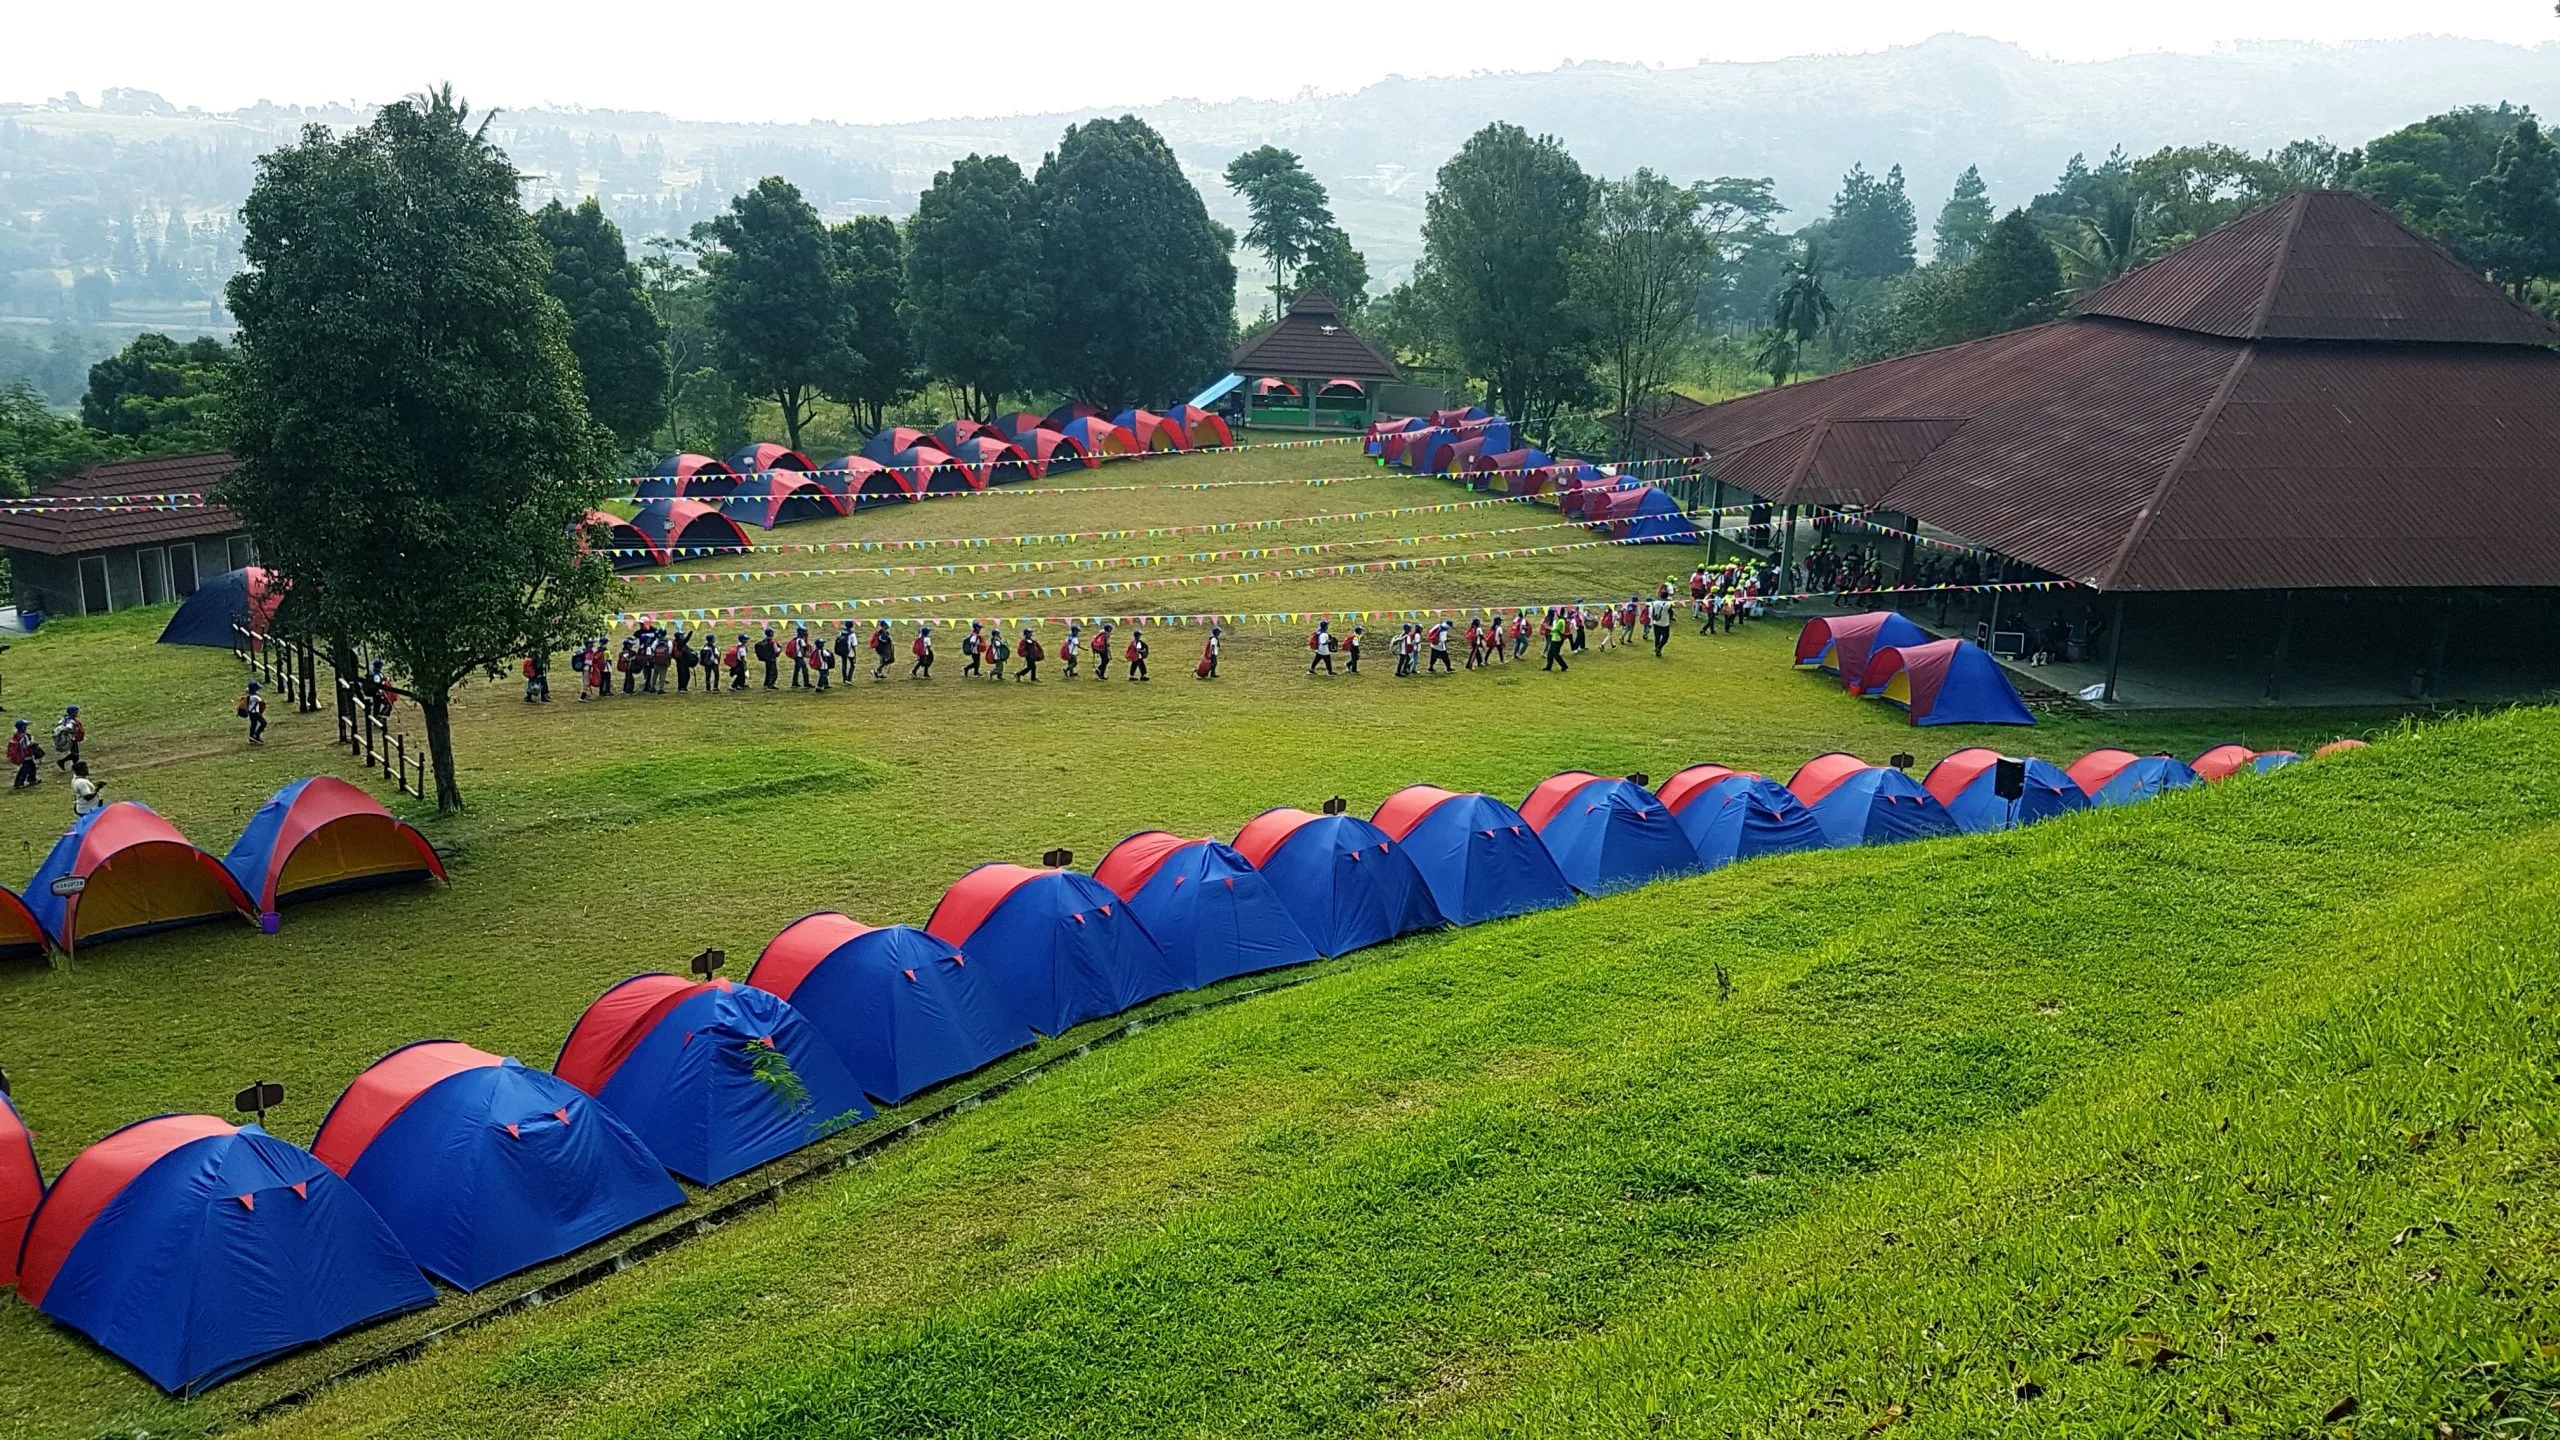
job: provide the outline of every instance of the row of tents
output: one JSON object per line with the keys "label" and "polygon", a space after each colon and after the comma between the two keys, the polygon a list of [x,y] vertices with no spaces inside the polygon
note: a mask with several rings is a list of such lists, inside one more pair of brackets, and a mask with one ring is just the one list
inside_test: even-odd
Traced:
{"label": "row of tents", "polygon": [[360,788],[333,777],[310,777],[288,783],[262,803],[228,851],[219,858],[195,846],[171,823],[142,802],[118,801],[81,818],[54,843],[22,896],[0,887],[0,956],[39,956],[49,949],[69,955],[88,945],[236,915],[274,934],[282,906],[366,888],[446,876],[442,860],[426,838]]}
{"label": "row of tents", "polygon": [[1509,420],[1473,406],[1438,410],[1429,415],[1380,420],[1368,427],[1364,452],[1384,466],[1426,475],[1444,475],[1488,492],[1552,497],[1566,518],[1580,520],[1620,541],[1699,544],[1702,534],[1668,491],[1587,461],[1559,458],[1526,443]]}
{"label": "row of tents", "polygon": [[1031,1044],[1171,992],[1359,950],[1416,931],[1515,916],[1767,854],[2008,828],[2091,806],[2120,805],[2280,759],[2226,745],[2196,761],[2097,750],[2065,770],[2028,758],[2018,795],[2003,796],[2001,754],[1961,750],[1920,779],[1840,753],[1815,757],[1783,785],[1754,772],[1694,764],[1651,789],[1645,777],[1566,772],[1545,779],[1520,804],[1418,784],[1393,794],[1368,818],[1279,807],[1254,818],[1230,842],[1147,831],[1125,838],[1088,874],[1062,867],[983,864],[949,886],[923,927],[871,926],[834,911],[795,920],[764,947],[745,983],[649,973],[612,986],[582,1013],[548,1072],[447,1039],[398,1048],[360,1074],[330,1108],[310,1150],[208,1115],[161,1116],[120,1130],[82,1151],[48,1189],[17,1115],[0,1095],[0,1282],[176,1393],[210,1384],[350,1328],[435,1302],[428,1276],[466,1292],[559,1257],[686,1203],[677,1179],[717,1185]]}
{"label": "row of tents", "polygon": [[1917,624],[1890,610],[1812,619],[1799,631],[1793,656],[1796,667],[1834,674],[1849,693],[1880,699],[1905,711],[1911,725],[1984,724],[2035,725],[2035,719],[1999,662],[1973,642],[1956,638],[1932,640]]}
{"label": "row of tents", "polygon": [[764,528],[849,514],[858,509],[1042,478],[1056,465],[1097,466],[1110,457],[1231,447],[1234,439],[1222,416],[1187,404],[1160,413],[1134,407],[1113,415],[1079,402],[1043,415],[1017,410],[986,421],[955,419],[931,431],[895,426],[872,435],[858,451],[821,464],[797,451],[771,443],[748,445],[726,459],[691,453],[671,455],[633,486],[638,512],[628,520],[604,510],[591,513],[590,522],[605,529],[617,569],[664,564],[678,554],[746,549],[745,524]]}

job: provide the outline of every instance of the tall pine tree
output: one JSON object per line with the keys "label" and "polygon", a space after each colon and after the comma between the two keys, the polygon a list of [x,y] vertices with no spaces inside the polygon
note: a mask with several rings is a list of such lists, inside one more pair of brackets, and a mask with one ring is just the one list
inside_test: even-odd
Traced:
{"label": "tall pine tree", "polygon": [[1980,252],[1988,237],[1994,221],[1994,210],[1987,196],[1987,188],[1976,165],[1969,165],[1956,180],[1950,197],[1940,211],[1933,228],[1933,261],[1945,264],[1964,264]]}
{"label": "tall pine tree", "polygon": [[1038,195],[1011,157],[971,155],[938,174],[920,198],[907,228],[907,292],[918,348],[928,373],[958,390],[963,408],[977,418],[991,417],[1003,396],[1028,391],[1036,379],[1035,334],[1042,311]]}
{"label": "tall pine tree", "polygon": [[571,210],[555,199],[535,215],[535,223],[551,249],[552,271],[547,287],[571,317],[571,345],[578,358],[590,412],[629,450],[644,446],[665,416],[667,345],[664,329],[649,302],[641,270],[628,256],[621,233],[592,196]]}
{"label": "tall pine tree", "polygon": [[1160,135],[1133,115],[1070,126],[1034,177],[1042,226],[1041,279],[1048,300],[1044,370],[1052,383],[1079,399],[1111,408],[1167,402],[1220,373],[1234,328],[1235,271],[1231,233],[1210,220],[1201,197]]}

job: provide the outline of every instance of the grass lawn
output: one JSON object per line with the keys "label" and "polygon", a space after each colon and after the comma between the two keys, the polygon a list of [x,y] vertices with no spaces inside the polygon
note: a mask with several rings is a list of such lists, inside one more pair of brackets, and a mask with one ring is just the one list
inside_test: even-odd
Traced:
{"label": "grass lawn", "polygon": [[[1538,918],[1405,942],[1314,969],[1306,984],[1147,1032],[557,1307],[489,1326],[274,1420],[280,1431],[469,1434],[1345,1433],[1438,1426],[1846,1428],[1857,1405],[1954,1422],[1894,1386],[1880,1346],[1970,1395],[1997,1365],[1923,1361],[1899,1328],[1955,1315],[2006,1338],[2017,1272],[2112,1295],[2134,1270],[2079,1273],[2095,1205],[2143,1205],[2153,1174],[2088,1164],[2094,1138],[2162,1118],[2126,1097],[2172,1071],[2295,1064],[2299,1083],[2251,1088],[2252,1103],[2324,1115],[2341,1073],[2298,1049],[2343,1013],[2370,1027],[2514,1023],[2426,987],[2506,934],[2517,987],[2549,986],[2531,951],[2557,799],[2528,758],[2556,737],[2538,713],[2426,730],[2341,761],[2018,835],[1768,862]],[[1229,834],[1264,807],[1344,795],[1359,812],[1415,780],[1518,797],[1554,769],[1668,772],[1703,759],[1785,773],[1822,749],[1934,757],[1987,736],[1908,726],[1787,666],[1788,625],[1538,669],[1455,677],[1307,679],[1299,628],[1241,628],[1215,686],[1190,679],[1197,630],[1159,636],[1155,682],[966,683],[948,635],[937,678],[830,693],[647,697],[525,708],[510,680],[458,700],[464,815],[418,818],[457,858],[450,890],[373,893],[291,912],[279,937],[208,926],[0,972],[0,1052],[49,1168],[116,1125],[160,1111],[216,1109],[253,1077],[287,1084],[271,1128],[305,1142],[345,1079],[398,1043],[444,1035],[547,1065],[574,1016],[608,983],[720,944],[743,966],[781,924],[816,908],[915,924],[969,865],[1069,845],[1086,865],[1137,828]],[[159,612],[53,624],[6,657],[10,709],[35,719],[81,702],[99,773],[218,852],[276,784],[347,766],[323,716],[280,715],[263,751],[239,743],[228,655],[150,646]],[[933,613],[1270,611],[1541,602],[1626,592],[1685,566],[1690,551],[1606,549],[1375,574],[1129,591],[1101,600],[931,607]],[[1447,503],[1455,486],[1374,472],[1356,483],[950,500],[757,535],[778,542],[999,535],[1241,522]],[[202,1431],[472,1302],[432,1313],[258,1373],[183,1407],[21,1306],[0,1307],[0,1432]],[[1423,535],[1550,522],[1549,510],[1496,507],[1231,533],[758,559],[753,569],[1070,560]],[[2265,711],[2105,722],[2055,716],[2023,744],[2063,762],[2100,743],[2193,752],[2224,739],[2303,748],[2372,720]],[[1083,583],[1094,571],[888,576],[632,584],[632,609]],[[1812,1319],[1788,1360],[1827,1410],[1691,1371],[1698,1346],[1753,1348],[1777,1321],[1727,1304],[1754,1284],[1778,1306],[1817,1293],[1875,1327],[1854,1334]],[[1353,473],[1347,446],[1112,466],[1082,477],[1094,487]],[[2018,1221],[2019,1248],[1929,1276],[1948,1296],[1861,1289],[1985,1213]],[[54,779],[0,807],[22,882],[69,809]],[[1183,560],[1103,577],[1159,578],[1371,558],[1365,549],[1287,560]],[[2036,1382],[2104,1409],[2127,1383],[2110,1357]],[[2326,1160],[2237,1124],[2225,1146],[2278,1145],[2251,1164],[2303,1186]],[[2379,1375],[2397,1311],[2376,1301],[2337,1339]],[[2337,1279],[2334,1256],[2266,1266],[2266,1307]],[[2279,1359],[2326,1385],[2322,1347],[2268,1344],[2226,1360],[2247,1380]],[[2287,1202],[2250,1223],[2317,1228],[2367,1200],[2338,1183],[2335,1212]],[[1375,548],[1405,558],[1573,538],[1571,534]],[[2231,1207],[2203,1200],[2160,1212],[2163,1230],[2223,1225]],[[2378,1157],[2424,1168],[2470,1153],[2440,1124],[2440,1142]],[[1891,1215],[1914,1242],[1869,1261],[1872,1210]],[[2538,1091],[2516,1091],[2497,1123],[2551,1118]],[[2215,1400],[2292,1425],[2246,1384]],[[2465,1323],[2492,1324],[2503,1300],[2465,1290]],[[2044,1331],[1998,1355],[2032,1370]],[[2548,1265],[2498,1261],[2520,1292]],[[2203,1361],[2157,1367],[2193,1390]],[[2454,1221],[2469,1247],[2503,1233]],[[2448,934],[2439,916],[2495,912]]]}

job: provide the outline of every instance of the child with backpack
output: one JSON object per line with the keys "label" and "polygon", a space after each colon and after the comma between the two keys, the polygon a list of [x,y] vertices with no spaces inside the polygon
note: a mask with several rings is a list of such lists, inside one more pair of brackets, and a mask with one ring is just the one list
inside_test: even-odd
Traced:
{"label": "child with backpack", "polygon": [[1076,677],[1082,642],[1082,631],[1080,622],[1070,619],[1061,651],[1064,678],[1072,679]]}
{"label": "child with backpack", "polygon": [[893,657],[894,649],[890,626],[887,620],[881,619],[876,624],[870,640],[870,647],[876,661],[871,675],[875,682],[884,682],[886,669]]}
{"label": "child with backpack", "polygon": [[725,655],[730,691],[735,692],[747,689],[747,671],[748,643],[747,636],[741,631]]}
{"label": "child with backpack", "polygon": [[81,746],[85,738],[85,726],[80,718],[78,705],[68,705],[53,728],[58,770],[77,764],[81,758]]}
{"label": "child with backpack", "polygon": [[1038,682],[1037,666],[1045,656],[1044,648],[1029,627],[1024,627],[1016,653],[1021,662],[1020,668],[1013,678],[1017,681],[1027,680],[1034,683]]}
{"label": "child with backpack", "polygon": [[1150,679],[1147,669],[1147,658],[1151,650],[1140,625],[1133,621],[1124,655],[1129,681],[1145,681]]}
{"label": "child with backpack", "polygon": [[1320,666],[1327,675],[1334,674],[1334,655],[1335,641],[1329,629],[1329,621],[1319,621],[1318,627],[1309,637],[1308,644],[1311,654],[1307,669],[1308,675],[1313,676]]}
{"label": "child with backpack", "polygon": [[964,665],[961,675],[964,679],[980,675],[982,671],[981,661],[985,645],[980,622],[973,621],[968,632],[961,642],[961,650],[964,657]]}
{"label": "child with backpack", "polygon": [[1107,672],[1111,657],[1112,632],[1114,627],[1111,622],[1105,621],[1097,632],[1090,645],[1095,659],[1095,677],[1098,681],[1107,680]]}
{"label": "child with backpack", "polygon": [[[43,752],[31,733],[28,720],[17,719],[7,747],[7,759],[14,768],[13,789],[29,788],[41,783],[36,766]],[[240,714],[248,714],[248,700],[243,698]],[[251,687],[254,692],[256,685],[253,681]]]}
{"label": "child with backpack", "polygon": [[702,676],[702,693],[707,696],[719,693],[719,659],[716,635],[707,627],[701,636],[697,658],[697,664]]}
{"label": "child with backpack", "polygon": [[910,679],[929,680],[934,656],[930,625],[919,624],[916,635],[911,642],[911,654]]}
{"label": "child with backpack", "polygon": [[812,639],[805,648],[808,665],[814,676],[814,692],[825,693],[829,687],[829,680],[835,664],[835,657],[825,643]]}
{"label": "child with backpack", "polygon": [[1195,669],[1196,678],[1207,680],[1216,680],[1220,646],[1221,628],[1213,625],[1205,642],[1202,656]]}
{"label": "child with backpack", "polygon": [[250,681],[239,707],[239,714],[247,720],[248,743],[254,746],[262,746],[266,727],[265,702],[260,682]]}
{"label": "child with backpack", "polygon": [[1345,662],[1345,675],[1356,675],[1360,673],[1359,668],[1365,628],[1355,625],[1344,644]]}
{"label": "child with backpack", "polygon": [[988,641],[988,652],[991,663],[990,677],[1000,683],[1006,679],[1006,666],[1010,658],[1011,647],[1000,627],[990,633]]}

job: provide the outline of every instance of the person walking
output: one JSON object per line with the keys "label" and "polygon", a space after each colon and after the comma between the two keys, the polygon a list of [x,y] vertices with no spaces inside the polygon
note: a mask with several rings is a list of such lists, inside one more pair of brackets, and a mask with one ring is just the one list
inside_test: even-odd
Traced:
{"label": "person walking", "polygon": [[1360,674],[1359,665],[1365,633],[1365,627],[1355,625],[1346,640],[1344,648],[1345,660],[1344,673],[1348,675]]}
{"label": "person walking", "polygon": [[805,688],[812,682],[812,642],[804,625],[796,625],[793,634],[786,643],[786,652],[792,660],[790,688]]}
{"label": "person walking", "polygon": [[1100,626],[1091,643],[1091,649],[1095,659],[1095,677],[1098,681],[1107,680],[1107,673],[1110,662],[1113,633],[1113,623],[1106,621]]}
{"label": "person walking", "polygon": [[1064,678],[1075,679],[1083,639],[1080,621],[1070,618],[1060,654],[1063,665]]}
{"label": "person walking", "polygon": [[93,813],[103,806],[101,791],[103,783],[92,778],[89,766],[83,760],[72,764],[71,794],[75,821]]}
{"label": "person walking", "polygon": [[690,689],[692,675],[698,664],[698,655],[691,635],[680,627],[673,635],[676,687],[677,693],[687,693]]}
{"label": "person walking", "polygon": [[1445,671],[1454,674],[1455,668],[1451,662],[1449,646],[1452,627],[1449,621],[1443,619],[1433,626],[1429,633],[1429,656],[1426,673]]}
{"label": "person walking", "polygon": [[1515,615],[1512,625],[1512,650],[1514,660],[1525,660],[1526,651],[1530,643],[1531,617],[1536,613],[1533,607]]}
{"label": "person walking", "polygon": [[[15,721],[14,729],[7,746],[7,759],[14,768],[13,789],[31,788],[41,782],[36,766],[42,755],[41,747],[34,738],[27,720],[20,718]],[[241,705],[241,714],[249,714],[248,701],[245,697]],[[256,688],[256,682],[251,682],[252,693]]]}
{"label": "person walking", "polygon": [[1133,621],[1124,654],[1128,673],[1127,678],[1133,682],[1150,680],[1147,663],[1150,647],[1140,623]]}
{"label": "person walking", "polygon": [[1218,678],[1217,670],[1220,653],[1222,628],[1213,624],[1205,643],[1201,659],[1195,669],[1195,677],[1204,680],[1213,680]]}
{"label": "person walking", "polygon": [[602,636],[588,650],[585,693],[590,690],[596,699],[611,698],[611,678],[608,642]]}
{"label": "person walking", "polygon": [[776,641],[774,626],[766,625],[754,648],[754,656],[761,665],[763,688],[770,690],[778,688],[780,648]]}
{"label": "person walking", "polygon": [[1000,683],[1006,679],[1006,666],[1010,657],[1010,644],[999,625],[990,632],[987,642],[987,652],[991,661],[990,676]]}
{"label": "person walking", "polygon": [[1564,654],[1570,632],[1563,606],[1549,607],[1546,629],[1545,658],[1542,671],[1569,672],[1569,663]]}
{"label": "person walking", "polygon": [[1670,636],[1673,620],[1672,605],[1668,598],[1658,597],[1647,606],[1647,617],[1651,633],[1653,652],[1656,658],[1660,658]]}
{"label": "person walking", "polygon": [[266,703],[260,682],[250,681],[241,704],[241,714],[246,718],[248,743],[253,746],[262,746],[266,725]]}
{"label": "person walking", "polygon": [[81,759],[81,747],[85,739],[85,726],[80,716],[79,705],[67,705],[53,728],[57,771],[78,764]]}
{"label": "person walking", "polygon": [[702,693],[707,696],[716,694],[720,691],[719,674],[719,659],[716,634],[707,626],[701,635],[696,659],[702,682]]}
{"label": "person walking", "polygon": [[876,683],[885,681],[885,672],[893,657],[894,645],[889,622],[884,618],[877,621],[870,639],[870,646],[875,661],[872,677]]}
{"label": "person walking", "polygon": [[726,654],[725,658],[729,681],[729,690],[733,693],[747,688],[748,638],[744,632],[740,632]]}
{"label": "person walking", "polygon": [[1732,634],[1739,620],[1740,606],[1736,591],[1732,589],[1724,591],[1718,603],[1718,614],[1722,622],[1723,633]]}
{"label": "person walking", "polygon": [[909,678],[929,681],[934,655],[931,626],[920,622],[910,648],[912,657]]}
{"label": "person walking", "polygon": [[1320,620],[1316,630],[1309,636],[1308,645],[1311,653],[1307,668],[1307,675],[1314,676],[1320,666],[1326,675],[1334,674],[1334,655],[1335,641],[1329,629],[1329,621]]}
{"label": "person walking", "polygon": [[1471,615],[1466,633],[1468,658],[1464,668],[1471,670],[1482,667],[1486,662],[1481,617]]}
{"label": "person walking", "polygon": [[854,621],[849,617],[841,620],[839,629],[831,642],[837,670],[846,684],[850,684],[855,670],[856,658],[861,648],[859,639],[854,630]]}
{"label": "person walking", "polygon": [[1039,679],[1037,671],[1038,665],[1045,656],[1044,648],[1032,629],[1026,626],[1022,631],[1020,640],[1015,652],[1020,662],[1020,668],[1013,677],[1017,682],[1026,680],[1036,684]]}
{"label": "person walking", "polygon": [[806,650],[808,666],[814,677],[814,691],[823,695],[829,688],[830,677],[833,671],[836,657],[823,640],[813,638],[807,642]]}
{"label": "person walking", "polygon": [[526,656],[522,668],[525,681],[524,703],[548,703],[550,699],[548,680],[548,653],[537,651]]}
{"label": "person walking", "polygon": [[981,622],[972,621],[968,632],[961,641],[961,652],[964,658],[964,665],[960,675],[964,679],[982,674],[982,660],[985,648],[985,639]]}

